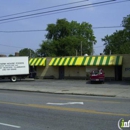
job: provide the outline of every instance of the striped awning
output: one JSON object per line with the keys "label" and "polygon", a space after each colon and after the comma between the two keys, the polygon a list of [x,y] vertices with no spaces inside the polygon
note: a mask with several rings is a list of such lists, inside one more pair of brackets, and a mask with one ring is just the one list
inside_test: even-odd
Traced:
{"label": "striped awning", "polygon": [[30,66],[46,66],[46,58],[30,58],[29,63]]}
{"label": "striped awning", "polygon": [[51,66],[95,66],[102,65],[100,66],[105,65],[122,65],[122,56],[84,56],[80,57],[66,57],[52,58],[52,59],[49,64]]}

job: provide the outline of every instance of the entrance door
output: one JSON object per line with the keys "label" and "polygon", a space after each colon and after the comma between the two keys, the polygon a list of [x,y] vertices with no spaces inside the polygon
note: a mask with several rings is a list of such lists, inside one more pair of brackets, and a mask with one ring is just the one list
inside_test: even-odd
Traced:
{"label": "entrance door", "polygon": [[115,80],[117,81],[121,81],[122,79],[122,66],[115,66]]}
{"label": "entrance door", "polygon": [[59,79],[64,79],[64,66],[60,66],[59,69]]}

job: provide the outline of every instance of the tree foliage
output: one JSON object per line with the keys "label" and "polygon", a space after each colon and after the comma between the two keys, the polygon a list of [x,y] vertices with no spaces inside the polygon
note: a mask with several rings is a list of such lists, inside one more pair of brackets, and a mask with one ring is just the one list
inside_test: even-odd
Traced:
{"label": "tree foliage", "polygon": [[66,19],[58,19],[56,23],[57,24],[50,24],[48,25],[46,31],[47,29],[46,39],[48,40],[42,41],[44,42],[40,45],[40,49],[37,50],[37,54],[39,54],[45,56],[71,56],[76,54],[76,49],[79,53],[80,55],[81,47],[81,42],[83,47],[82,50],[83,54],[87,53],[88,54],[90,55],[93,51],[93,44],[95,44],[96,43],[95,36],[94,36],[91,24],[84,22],[80,24],[75,21],[68,22]]}
{"label": "tree foliage", "polygon": [[127,17],[124,17],[122,23],[122,25],[126,30],[130,32],[130,15],[127,15]]}
{"label": "tree foliage", "polygon": [[8,57],[13,57],[14,55],[13,54],[9,54]]}
{"label": "tree foliage", "polygon": [[24,56],[35,57],[36,54],[35,53],[32,49],[26,48],[22,49],[19,51],[19,56]]}
{"label": "tree foliage", "polygon": [[111,50],[112,55],[113,54],[130,54],[130,16],[129,14],[126,18],[125,16],[122,22],[122,26],[125,28],[122,30],[120,30],[113,33],[112,35],[108,36],[108,35],[103,38],[102,41],[104,41],[105,48],[104,51],[105,54],[109,54]]}

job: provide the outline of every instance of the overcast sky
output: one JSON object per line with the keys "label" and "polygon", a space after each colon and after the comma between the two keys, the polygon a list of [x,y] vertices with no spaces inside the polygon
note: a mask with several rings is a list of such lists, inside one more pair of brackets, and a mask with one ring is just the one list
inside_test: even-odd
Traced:
{"label": "overcast sky", "polygon": [[[22,30],[41,30],[41,29],[45,30],[47,26],[47,24],[54,23],[59,19],[65,18],[69,21],[73,20],[79,22],[79,23],[86,22],[90,23],[94,27],[119,26],[121,25],[123,18],[130,14],[130,1],[126,0],[115,0],[122,3],[118,3],[101,6],[88,7],[88,6],[83,9],[79,9],[72,11],[62,12],[54,14],[48,15],[27,19],[20,20],[16,19],[13,20],[16,20],[11,22],[7,21],[2,21],[2,19],[10,18],[8,17],[1,17],[3,16],[21,12],[33,10],[48,7],[64,4],[74,2],[81,1],[83,0],[64,0],[66,1],[60,0],[0,0],[0,31],[17,31]],[[0,32],[0,54],[7,54],[5,55],[13,54],[21,49],[26,48],[30,48],[34,50],[38,49],[43,40],[45,40],[45,36],[46,32],[44,31],[40,31],[42,32],[32,32],[10,33],[4,33]],[[102,42],[101,39],[102,38],[108,34],[109,35],[116,31],[116,30],[120,30],[123,28],[100,28],[96,29],[94,28],[94,34],[96,37],[97,42],[94,46],[95,54],[96,55],[103,52],[104,47]],[[74,6],[91,4],[99,2],[104,2],[110,0],[88,0],[90,1],[81,2],[79,3],[66,6],[56,7],[58,8],[52,8],[35,12],[31,12],[31,13],[35,13],[48,11],[65,8]],[[25,15],[27,14],[20,14],[16,16]],[[17,17],[15,16],[9,16],[12,17]],[[126,2],[121,2],[121,1],[125,1]]]}

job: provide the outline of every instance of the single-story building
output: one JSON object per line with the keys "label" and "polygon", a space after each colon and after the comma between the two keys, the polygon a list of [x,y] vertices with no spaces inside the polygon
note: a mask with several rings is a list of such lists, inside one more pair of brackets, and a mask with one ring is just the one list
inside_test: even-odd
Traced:
{"label": "single-story building", "polygon": [[125,54],[123,55],[108,55],[90,56],[78,56],[72,57],[74,56],[66,57],[45,57],[35,58],[31,58],[29,62],[30,67],[30,71],[31,69],[36,71],[38,79],[39,78],[45,78],[64,79],[89,79],[89,75],[91,71],[97,69],[101,68],[104,70],[105,74],[106,80],[115,80],[119,81],[124,80],[130,80],[130,54]]}

